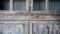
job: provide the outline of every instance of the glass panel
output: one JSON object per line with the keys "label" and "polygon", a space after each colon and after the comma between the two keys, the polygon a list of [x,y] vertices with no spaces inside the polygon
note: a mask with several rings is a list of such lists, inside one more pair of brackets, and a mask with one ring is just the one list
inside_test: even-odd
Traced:
{"label": "glass panel", "polygon": [[13,3],[13,10],[26,10],[26,0],[14,0]]}
{"label": "glass panel", "polygon": [[0,10],[9,10],[10,8],[10,0],[0,0]]}
{"label": "glass panel", "polygon": [[33,10],[45,10],[45,0],[33,0]]}
{"label": "glass panel", "polygon": [[39,24],[35,23],[34,25],[33,23],[33,34],[45,34],[46,33],[45,30],[46,32],[45,24]]}
{"label": "glass panel", "polygon": [[49,0],[49,6],[50,8],[48,9],[53,10],[60,10],[60,0]]}

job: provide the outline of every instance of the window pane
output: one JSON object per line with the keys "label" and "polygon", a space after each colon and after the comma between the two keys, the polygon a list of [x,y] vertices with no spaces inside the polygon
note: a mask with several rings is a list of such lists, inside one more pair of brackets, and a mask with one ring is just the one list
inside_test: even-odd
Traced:
{"label": "window pane", "polygon": [[13,5],[14,3],[13,8],[14,6],[13,10],[26,10],[26,0],[14,0],[14,1]]}
{"label": "window pane", "polygon": [[33,10],[45,10],[45,0],[33,0]]}
{"label": "window pane", "polygon": [[9,10],[10,8],[10,0],[0,0],[0,10]]}
{"label": "window pane", "polygon": [[50,2],[49,1],[50,8],[48,9],[53,10],[60,10],[60,0],[49,0]]}

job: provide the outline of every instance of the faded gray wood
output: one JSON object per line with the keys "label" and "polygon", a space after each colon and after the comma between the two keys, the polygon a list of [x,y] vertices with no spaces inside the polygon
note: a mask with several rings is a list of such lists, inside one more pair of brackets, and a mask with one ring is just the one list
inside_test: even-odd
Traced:
{"label": "faded gray wood", "polygon": [[[20,34],[28,34],[28,21],[0,21],[0,26],[1,26],[0,32],[2,30],[2,32],[3,34],[8,34],[8,33],[11,33],[11,34],[18,33],[19,34],[20,33]],[[16,32],[15,31],[18,28],[20,31],[19,32],[16,31]],[[10,27],[10,28],[7,28]],[[11,29],[13,29],[11,30]],[[12,31],[12,30],[14,30]],[[15,27],[16,27],[16,28]]]}
{"label": "faded gray wood", "polygon": [[28,15],[27,13],[27,15],[23,14],[1,14],[0,16],[0,20],[60,20],[60,16],[58,14],[57,16],[53,15],[42,15],[32,14]]}
{"label": "faded gray wood", "polygon": [[[58,23],[60,23],[60,21],[30,21],[30,34],[56,34],[57,33],[57,34],[60,34],[59,31],[60,31],[59,28],[60,28],[59,26],[60,26],[60,24],[58,25]],[[45,30],[45,31],[44,30]],[[44,32],[43,31],[44,31]],[[43,33],[42,33],[43,32]]]}
{"label": "faded gray wood", "polygon": [[[49,11],[48,7],[49,9],[48,2],[49,2],[49,0],[45,0],[46,1],[46,7],[45,10],[37,10],[37,11],[33,11],[33,0],[26,0],[26,11],[16,10],[16,11],[13,11],[13,4],[12,4],[13,3],[13,0],[10,0],[10,10],[0,10],[0,32],[2,30],[2,27],[3,25],[2,24],[20,24],[21,30],[22,30],[23,34],[28,34],[29,33],[29,34],[40,34],[43,30],[45,33],[42,34],[48,34],[49,33],[49,34],[52,34],[51,32],[52,32],[53,29],[52,29],[52,27],[54,27],[54,31],[53,32],[54,32],[53,34],[56,34],[56,30],[58,30],[59,31],[58,33],[60,32],[59,30],[58,27],[55,27],[55,26],[57,26],[56,24],[60,24],[60,21],[57,20],[60,20],[60,15],[59,14],[60,14],[60,11],[59,10],[57,11],[55,10],[55,11],[53,10],[52,11]],[[50,28],[48,33],[48,29],[47,28]],[[31,9],[30,12],[29,9]],[[55,24],[54,26],[52,24]],[[30,6],[31,8],[29,8]],[[51,16],[50,14],[52,14]],[[28,29],[28,27],[30,28]],[[42,28],[42,30],[40,30]],[[39,31],[37,29],[39,29]],[[45,29],[45,31],[43,29]],[[44,25],[41,25],[44,24]],[[47,26],[49,26],[47,27]],[[28,31],[28,30],[30,30]],[[37,32],[38,31],[38,32]]]}

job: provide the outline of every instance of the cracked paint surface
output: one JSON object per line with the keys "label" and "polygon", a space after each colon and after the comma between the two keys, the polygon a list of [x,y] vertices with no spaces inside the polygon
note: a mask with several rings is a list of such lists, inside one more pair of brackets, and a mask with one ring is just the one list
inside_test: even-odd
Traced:
{"label": "cracked paint surface", "polygon": [[22,25],[20,24],[3,24],[1,29],[1,33],[4,34],[23,34]]}

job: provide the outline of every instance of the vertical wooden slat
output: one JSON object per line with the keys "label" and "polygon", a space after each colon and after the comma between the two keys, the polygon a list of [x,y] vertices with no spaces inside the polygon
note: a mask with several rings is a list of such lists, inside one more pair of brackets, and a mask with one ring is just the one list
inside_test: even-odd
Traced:
{"label": "vertical wooden slat", "polygon": [[47,24],[45,24],[45,34],[47,34]]}
{"label": "vertical wooden slat", "polygon": [[52,34],[54,34],[54,26],[53,25],[55,24],[52,24]]}
{"label": "vertical wooden slat", "polygon": [[0,24],[1,28],[1,34],[3,34],[3,30],[2,32],[3,29],[2,24]]}
{"label": "vertical wooden slat", "polygon": [[10,11],[13,11],[13,0],[10,0]]}
{"label": "vertical wooden slat", "polygon": [[23,32],[24,30],[23,34],[27,34],[25,32],[25,24],[23,24]]}
{"label": "vertical wooden slat", "polygon": [[26,11],[29,11],[29,0],[26,0]]}
{"label": "vertical wooden slat", "polygon": [[32,34],[32,23],[30,21],[30,34]]}
{"label": "vertical wooden slat", "polygon": [[2,24],[0,22],[0,34],[2,34]]}
{"label": "vertical wooden slat", "polygon": [[23,25],[22,23],[23,29],[23,34],[28,34],[28,30],[27,32],[28,28],[28,24],[24,23]]}
{"label": "vertical wooden slat", "polygon": [[45,0],[46,2],[46,11],[50,12],[49,11],[49,0]]}
{"label": "vertical wooden slat", "polygon": [[31,4],[30,2],[31,7],[31,11],[33,11],[33,0],[30,0]]}

